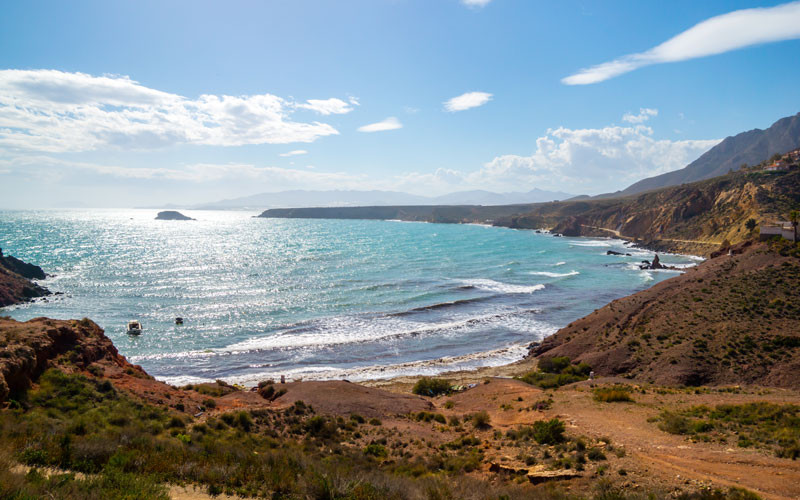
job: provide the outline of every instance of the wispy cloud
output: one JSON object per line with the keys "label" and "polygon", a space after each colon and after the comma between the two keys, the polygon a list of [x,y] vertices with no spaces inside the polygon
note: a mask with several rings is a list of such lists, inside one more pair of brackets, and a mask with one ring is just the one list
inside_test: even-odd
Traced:
{"label": "wispy cloud", "polygon": [[382,121],[362,126],[358,128],[358,131],[367,133],[394,130],[399,129],[403,127],[402,123],[395,117],[388,117]]}
{"label": "wispy cloud", "polygon": [[[52,70],[1,70],[0,75],[0,146],[12,150],[48,152],[65,152],[86,151],[110,148],[141,150],[154,149],[177,144],[195,144],[221,146],[236,146],[248,144],[264,144],[309,143],[321,137],[339,134],[335,128],[326,123],[293,121],[290,116],[298,105],[288,100],[269,94],[243,96],[205,95],[192,99],[146,87],[126,76],[96,76]],[[299,105],[326,114],[344,111],[350,105],[336,98],[325,100],[311,100]]]}
{"label": "wispy cloud", "polygon": [[304,150],[295,150],[279,154],[279,156],[284,157],[289,157],[293,156],[304,155],[308,153],[308,151]]}
{"label": "wispy cloud", "polygon": [[354,109],[352,105],[358,105],[358,101],[354,98],[350,98],[348,103],[337,98],[330,98],[325,100],[310,99],[303,103],[299,103],[295,105],[296,107],[315,111],[323,115],[338,114],[345,114],[350,112]]}
{"label": "wispy cloud", "polygon": [[640,108],[639,114],[635,115],[631,113],[625,113],[622,118],[623,121],[636,124],[645,122],[651,118],[658,115],[658,110],[650,108]]}
{"label": "wispy cloud", "polygon": [[492,0],[461,0],[461,3],[466,6],[476,8],[480,8],[484,7],[489,4]]}
{"label": "wispy cloud", "polygon": [[582,70],[561,80],[569,85],[581,85],[598,83],[648,65],[681,61],[718,54],[750,46],[766,43],[800,38],[800,2],[792,2],[774,7],[745,9],[713,17],[700,23],[657,46],[644,52],[632,54]]}
{"label": "wispy cloud", "polygon": [[160,181],[174,181],[199,183],[213,183],[223,181],[239,180],[245,182],[260,181],[269,182],[271,186],[284,187],[308,186],[318,189],[325,189],[331,186],[355,186],[364,181],[364,177],[345,173],[329,172],[310,172],[311,166],[303,170],[270,166],[261,166],[245,163],[228,163],[222,164],[200,163],[171,168],[136,167],[67,160],[44,155],[33,155],[0,160],[0,169],[11,171],[19,175],[34,175],[40,178],[53,178],[53,174],[62,179],[81,171],[115,178]]}
{"label": "wispy cloud", "polygon": [[485,92],[468,92],[450,99],[444,102],[445,109],[450,112],[454,112],[466,110],[484,105],[492,99],[493,94]]}

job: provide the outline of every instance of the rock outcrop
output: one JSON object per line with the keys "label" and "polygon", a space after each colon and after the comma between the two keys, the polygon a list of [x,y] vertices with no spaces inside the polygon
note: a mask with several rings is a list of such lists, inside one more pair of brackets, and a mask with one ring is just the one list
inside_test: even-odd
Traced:
{"label": "rock outcrop", "polygon": [[174,220],[181,221],[196,220],[192,218],[184,215],[177,211],[162,211],[157,214],[156,220]]}
{"label": "rock outcrop", "polygon": [[46,368],[58,365],[67,371],[84,369],[94,362],[101,360],[123,367],[133,367],[122,357],[100,327],[88,319],[78,321],[72,320],[67,321],[44,318],[38,318],[25,322],[20,322],[10,319],[0,319],[0,346],[2,350],[0,357],[0,403],[12,395],[28,388]]}
{"label": "rock outcrop", "polygon": [[33,279],[44,279],[46,275],[41,267],[26,263],[12,256],[4,256],[0,248],[0,307],[3,307],[27,301],[50,294],[49,290],[31,281]]}
{"label": "rock outcrop", "polygon": [[800,259],[783,255],[766,244],[748,242],[735,246],[683,274],[657,284],[651,288],[615,301],[576,321],[531,348],[531,355],[539,357],[568,356],[574,361],[589,363],[597,375],[608,376],[622,375],[645,382],[668,385],[706,385],[739,384],[800,388],[800,323]]}

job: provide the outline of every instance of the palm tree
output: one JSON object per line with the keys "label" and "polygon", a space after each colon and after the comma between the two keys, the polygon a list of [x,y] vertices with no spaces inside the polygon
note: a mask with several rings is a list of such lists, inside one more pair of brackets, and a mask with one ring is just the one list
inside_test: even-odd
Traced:
{"label": "palm tree", "polygon": [[798,238],[797,237],[797,228],[800,221],[800,211],[794,210],[789,213],[789,218],[792,224],[794,232],[794,237],[793,242],[797,242]]}

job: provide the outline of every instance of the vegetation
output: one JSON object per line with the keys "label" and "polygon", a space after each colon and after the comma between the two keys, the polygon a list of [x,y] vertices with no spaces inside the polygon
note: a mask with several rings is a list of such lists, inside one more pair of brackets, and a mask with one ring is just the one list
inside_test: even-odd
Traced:
{"label": "vegetation", "polygon": [[452,385],[449,380],[436,378],[422,377],[415,384],[412,389],[413,394],[431,397],[450,394],[452,391]]}
{"label": "vegetation", "polygon": [[537,369],[526,374],[518,379],[544,389],[554,389],[572,383],[588,379],[588,377],[591,371],[591,367],[587,363],[573,364],[567,356],[562,357],[540,358]]}
{"label": "vegetation", "polygon": [[614,386],[610,387],[605,387],[595,388],[593,391],[595,401],[602,402],[632,402],[633,400],[627,387],[623,386]]}
{"label": "vegetation", "polygon": [[781,405],[763,402],[740,405],[718,405],[713,408],[705,406],[695,406],[679,412],[663,411],[659,418],[659,428],[672,434],[687,435],[703,441],[716,441],[725,443],[735,438],[739,447],[757,447],[773,450],[778,457],[796,459],[800,456],[800,406],[792,404]]}

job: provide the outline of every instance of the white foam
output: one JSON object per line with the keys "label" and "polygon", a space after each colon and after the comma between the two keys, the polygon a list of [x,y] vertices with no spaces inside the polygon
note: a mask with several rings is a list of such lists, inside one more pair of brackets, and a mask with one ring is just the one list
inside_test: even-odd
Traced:
{"label": "white foam", "polygon": [[562,261],[558,262],[552,265],[555,267],[565,265],[566,263],[565,261]]}
{"label": "white foam", "polygon": [[[225,382],[254,387],[260,381],[271,379],[278,380],[282,374],[289,380],[342,380],[358,381],[393,378],[401,376],[436,375],[445,372],[460,370],[468,370],[483,367],[504,365],[522,359],[528,352],[527,343],[510,345],[497,349],[458,356],[453,356],[388,365],[373,365],[350,368],[338,368],[331,366],[300,367],[276,372],[266,371],[224,378]],[[210,382],[214,380],[190,376],[170,376],[156,378],[172,385],[184,385],[189,383]],[[542,331],[540,338],[551,332]]]}
{"label": "white foam", "polygon": [[147,360],[212,357],[224,355],[233,355],[268,350],[325,347],[355,343],[387,341],[397,337],[427,335],[450,335],[468,329],[498,324],[519,331],[530,333],[555,330],[551,325],[526,317],[522,319],[520,315],[529,316],[530,311],[517,309],[435,323],[425,323],[390,317],[381,318],[341,317],[328,318],[306,333],[293,333],[291,328],[282,333],[276,333],[266,336],[258,336],[220,348],[197,351],[177,352],[132,356],[128,359],[136,363]]}
{"label": "white foam", "polygon": [[575,270],[573,270],[567,273],[556,273],[544,271],[531,271],[529,274],[549,277],[554,278],[574,276],[581,273]]}
{"label": "white foam", "polygon": [[593,240],[588,241],[572,242],[570,244],[571,247],[612,247],[611,243],[607,241]]}
{"label": "white foam", "polygon": [[544,284],[528,285],[523,285],[504,283],[489,279],[475,279],[473,280],[462,280],[462,283],[474,286],[480,289],[495,292],[513,294],[519,294],[532,293],[546,288]]}
{"label": "white foam", "polygon": [[651,271],[644,270],[638,274],[644,279],[642,280],[646,282],[654,280],[654,276],[653,278]]}

